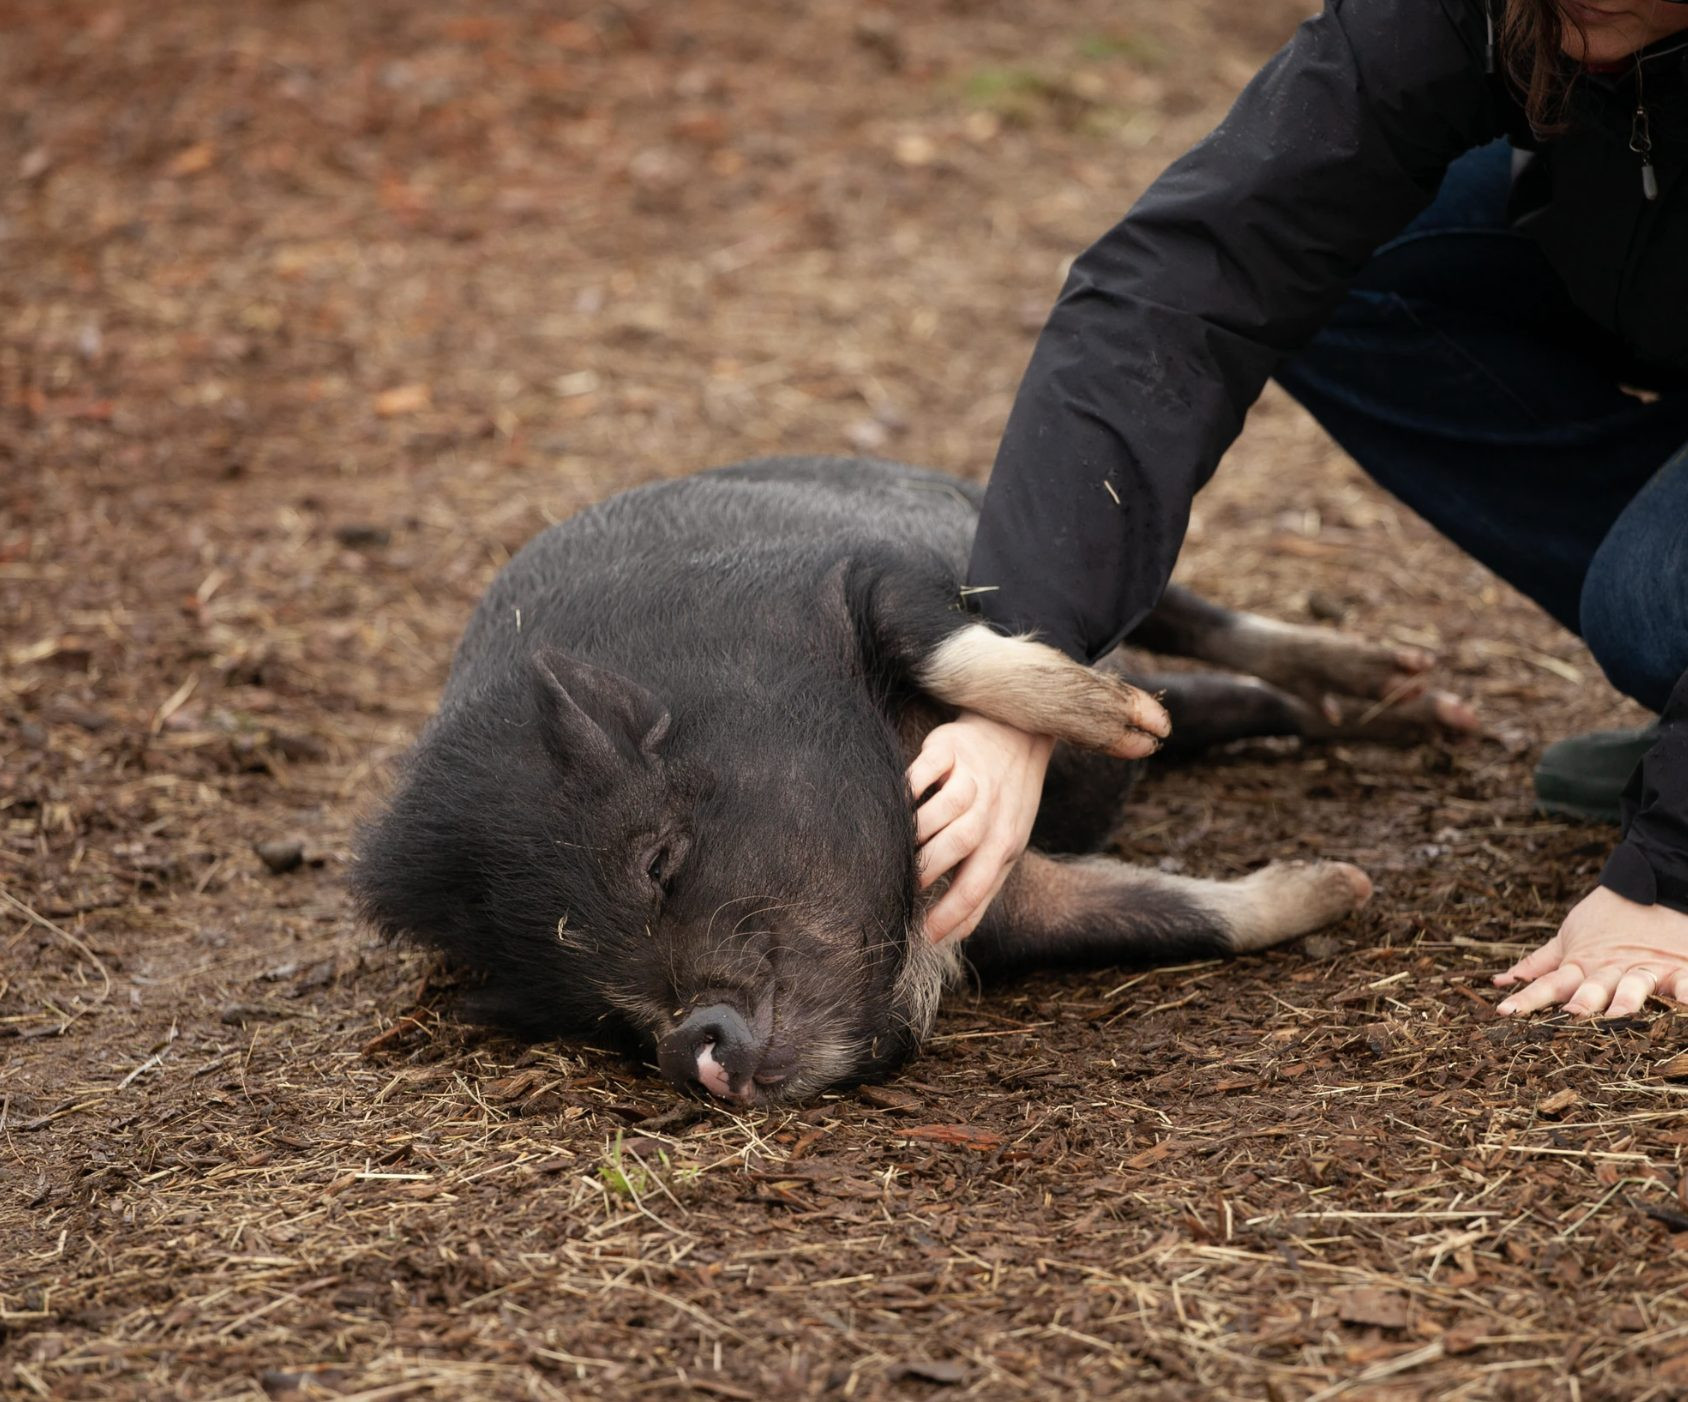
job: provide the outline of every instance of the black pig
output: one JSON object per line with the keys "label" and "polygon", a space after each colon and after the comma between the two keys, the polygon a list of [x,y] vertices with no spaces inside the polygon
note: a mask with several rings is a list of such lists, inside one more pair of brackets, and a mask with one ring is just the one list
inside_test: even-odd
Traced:
{"label": "black pig", "polygon": [[[739,1103],[788,1101],[890,1070],[917,1048],[963,955],[986,970],[1064,962],[1142,962],[1254,949],[1315,929],[1356,909],[1370,893],[1364,874],[1342,863],[1277,864],[1230,883],[1176,877],[1098,856],[1051,856],[1100,849],[1116,827],[1132,766],[1105,755],[1143,753],[1162,718],[1156,702],[1110,667],[1086,669],[1039,642],[997,636],[956,606],[976,513],[976,489],[939,475],[859,460],[773,459],[629,491],[543,532],[494,581],[459,645],[439,708],[409,757],[395,795],[365,833],[353,883],[362,912],[379,930],[439,949],[481,975],[466,1011],[529,1036],[619,1036],[655,1058],[667,1080]],[[913,804],[904,771],[926,731],[964,707],[1060,738],[1035,842],[966,946],[933,947],[921,937]],[[1303,699],[1330,690],[1373,696],[1423,661],[1332,634],[1233,614],[1172,590],[1139,640],[1254,672],[1286,688],[1208,674],[1159,679],[1182,742],[1193,746],[1243,734],[1328,733],[1329,713]],[[1446,699],[1424,696],[1366,724],[1417,733],[1447,718]]]}

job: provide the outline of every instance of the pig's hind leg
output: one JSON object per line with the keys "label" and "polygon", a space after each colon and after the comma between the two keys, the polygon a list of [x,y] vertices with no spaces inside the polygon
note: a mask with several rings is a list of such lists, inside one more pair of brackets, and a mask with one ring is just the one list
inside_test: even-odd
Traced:
{"label": "pig's hind leg", "polygon": [[[1235,740],[1270,737],[1296,737],[1314,740],[1352,739],[1404,744],[1417,743],[1436,731],[1461,731],[1476,723],[1465,706],[1446,693],[1389,694],[1372,702],[1323,694],[1316,703],[1253,676],[1205,672],[1154,675],[1121,671],[1133,684],[1158,697],[1172,720],[1172,733],[1163,749],[1168,758],[1188,758]],[[1097,666],[1113,670],[1116,661],[1111,656]]]}
{"label": "pig's hind leg", "polygon": [[1318,929],[1354,912],[1370,898],[1371,883],[1358,868],[1339,862],[1279,862],[1230,882],[1196,879],[1131,866],[1107,857],[1057,858],[1030,851],[1020,861],[982,923],[965,944],[964,953],[983,972],[1012,972],[1054,965],[1144,965],[1234,954],[1264,948]]}
{"label": "pig's hind leg", "polygon": [[[1368,738],[1397,741],[1423,738],[1423,722],[1411,707],[1404,715],[1391,708],[1380,708],[1374,716],[1357,715],[1345,725],[1333,724],[1322,710],[1253,677],[1195,671],[1159,676],[1127,675],[1116,653],[1098,664],[1098,670],[1113,672],[1140,689],[1158,697],[1172,720],[1172,730],[1162,749],[1164,758],[1185,759],[1236,740],[1265,737]],[[1061,743],[1053,753],[1030,845],[1046,853],[1079,854],[1103,851],[1122,829],[1137,764]]]}
{"label": "pig's hind leg", "polygon": [[[1236,734],[1291,734],[1317,738],[1373,739],[1409,743],[1439,732],[1465,733],[1478,728],[1476,713],[1452,693],[1429,689],[1425,676],[1435,659],[1423,649],[1382,644],[1334,629],[1285,623],[1215,604],[1177,586],[1169,586],[1156,610],[1130,635],[1129,644],[1167,655],[1188,657],[1259,679],[1276,696],[1249,701],[1240,692],[1231,696],[1231,714],[1253,712],[1258,729],[1237,730]],[[1175,728],[1182,723],[1174,709]]]}

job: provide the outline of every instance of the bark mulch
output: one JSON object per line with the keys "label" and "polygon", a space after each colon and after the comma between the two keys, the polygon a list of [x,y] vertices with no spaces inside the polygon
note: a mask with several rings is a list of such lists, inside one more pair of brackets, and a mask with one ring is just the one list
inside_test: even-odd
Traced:
{"label": "bark mulch", "polygon": [[676,1100],[649,1072],[587,1047],[523,1046],[456,1025],[438,972],[355,926],[341,887],[355,822],[430,708],[467,610],[503,559],[538,527],[622,486],[771,450],[878,452],[981,477],[1061,264],[1206,126],[1306,8],[1285,0],[880,3],[190,0],[167,6],[16,0],[0,7],[0,1393],[39,1398],[812,1397],[1664,1398],[1688,1394],[1688,1072],[1680,1007],[1598,1024],[1498,1021],[1486,976],[1547,934],[1594,878],[1614,833],[1534,817],[1527,796],[1531,753],[1569,729],[1634,720],[1578,644],[1376,491],[1283,398],[1270,393],[1197,513],[1181,577],[1226,602],[1432,646],[1488,724],[1476,740],[1411,749],[1255,743],[1146,780],[1126,853],[1180,871],[1235,875],[1277,856],[1335,855],[1366,866],[1379,892],[1361,915],[1287,949],[1229,964],[1053,976],[952,998],[929,1050],[895,1080],[790,1112],[741,1116]]}

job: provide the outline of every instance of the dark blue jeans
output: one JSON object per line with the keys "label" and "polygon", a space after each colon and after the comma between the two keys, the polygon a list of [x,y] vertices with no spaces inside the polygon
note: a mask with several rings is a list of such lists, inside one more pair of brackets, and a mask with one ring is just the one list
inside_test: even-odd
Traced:
{"label": "dark blue jeans", "polygon": [[1688,392],[1679,384],[1648,404],[1619,389],[1626,374],[1617,342],[1575,308],[1535,244],[1505,223],[1510,153],[1504,142],[1468,153],[1451,167],[1433,205],[1398,238],[1380,247],[1321,335],[1279,370],[1278,378],[1372,478],[1583,639],[1614,686],[1657,712],[1688,665]]}

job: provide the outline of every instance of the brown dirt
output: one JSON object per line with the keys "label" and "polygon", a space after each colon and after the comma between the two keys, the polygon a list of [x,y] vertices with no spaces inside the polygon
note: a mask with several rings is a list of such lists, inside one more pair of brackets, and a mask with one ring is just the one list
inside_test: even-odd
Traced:
{"label": "brown dirt", "polygon": [[[354,820],[430,707],[467,609],[507,553],[542,524],[620,486],[765,451],[869,449],[980,476],[1061,264],[1206,125],[1304,9],[1292,0],[1039,0],[788,7],[769,0],[602,4],[186,0],[167,6],[12,0],[0,5],[0,1211],[0,1391],[25,1398],[1014,1396],[1666,1398],[1688,1390],[1688,1120],[1661,1063],[1684,1042],[1675,1010],[1599,1025],[1497,1022],[1484,976],[1546,933],[1595,874],[1612,833],[1533,818],[1526,795],[1532,747],[1571,728],[1630,717],[1576,643],[1378,494],[1282,398],[1270,395],[1199,512],[1182,575],[1218,598],[1292,618],[1337,600],[1355,628],[1439,646],[1450,678],[1483,705],[1487,737],[1412,751],[1258,745],[1147,782],[1131,853],[1206,874],[1314,852],[1358,860],[1379,882],[1374,904],[1326,938],[1231,965],[1055,977],[950,1004],[930,1050],[893,1084],[771,1116],[682,1108],[650,1075],[589,1049],[517,1046],[442,1022],[420,958],[378,946],[350,920],[340,884]],[[271,875],[252,846],[300,842],[299,868]]]}

